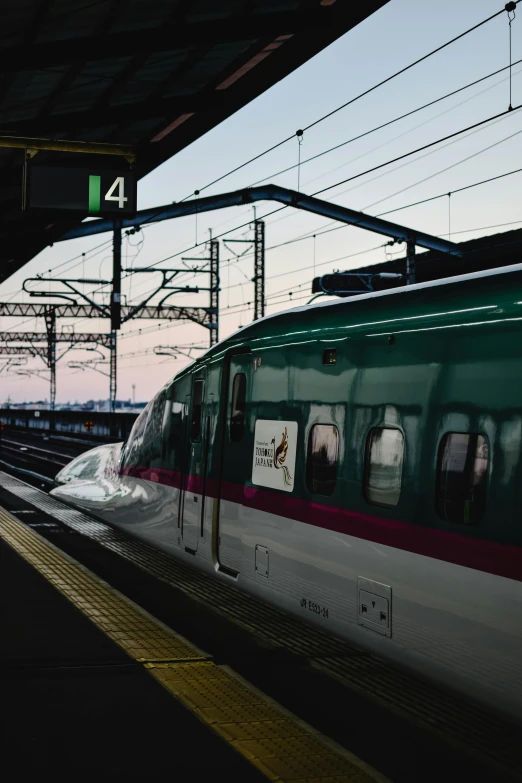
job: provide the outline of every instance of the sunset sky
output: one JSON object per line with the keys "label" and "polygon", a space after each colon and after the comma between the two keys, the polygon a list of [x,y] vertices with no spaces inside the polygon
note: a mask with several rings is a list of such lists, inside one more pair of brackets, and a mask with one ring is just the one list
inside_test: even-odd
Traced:
{"label": "sunset sky", "polygon": [[[178,201],[239,164],[311,122],[503,7],[497,0],[425,1],[392,0],[382,9],[240,111],[142,180],[138,187],[138,209]],[[379,171],[328,191],[321,197],[374,215],[521,167],[522,110]],[[508,65],[508,19],[503,15],[305,133],[300,155],[303,160]],[[301,191],[311,193],[506,110],[510,101],[507,71],[301,167]],[[266,258],[268,314],[309,301],[313,275],[385,260],[384,237],[346,226],[334,232],[268,250]],[[461,241],[522,226],[519,193],[522,173],[468,191],[394,213],[388,219],[435,234]],[[232,231],[255,216],[253,207],[241,207],[192,217],[155,224],[124,240],[123,267],[181,266],[183,255],[205,257],[209,230],[238,239],[253,236],[248,227]],[[118,399],[130,399],[134,383],[138,400],[147,400],[189,359],[156,357],[152,350],[158,345],[207,347],[208,332],[200,327],[182,322],[159,327],[151,321],[133,321],[122,329],[119,341]],[[24,278],[36,276],[111,278],[111,235],[60,243],[42,253],[0,287],[2,301],[24,301],[20,289]],[[253,258],[249,251],[238,261],[231,251],[242,252],[246,246],[221,244],[221,338],[252,320]],[[295,139],[205,191],[205,195],[233,190],[264,180],[296,189],[297,169],[276,177],[280,170],[297,162],[299,145]],[[57,402],[108,398],[108,378],[96,371],[71,369],[67,364],[93,358],[93,353],[71,350],[58,366]],[[322,230],[329,221],[287,208],[266,220],[267,248]],[[48,398],[48,378],[2,373],[1,396],[16,401]],[[134,274],[124,279],[123,291],[128,301],[137,302],[160,280],[159,274]],[[43,322],[3,318],[0,329],[43,330]],[[522,10],[513,23],[513,61],[522,58]],[[513,107],[522,104],[522,63],[513,66]],[[176,295],[169,303],[207,305],[208,294]],[[76,330],[108,331],[108,322],[91,320],[74,324]],[[187,272],[182,283],[208,285],[208,275],[200,275],[197,281]],[[259,218],[278,207],[265,201],[255,207]],[[35,359],[26,366],[42,369],[42,362]]]}

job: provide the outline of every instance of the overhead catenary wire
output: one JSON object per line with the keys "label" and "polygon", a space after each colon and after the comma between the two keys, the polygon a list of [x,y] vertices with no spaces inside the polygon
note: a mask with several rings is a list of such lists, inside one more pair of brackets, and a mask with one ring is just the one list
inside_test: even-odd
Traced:
{"label": "overhead catenary wire", "polygon": [[[522,219],[515,221],[511,221],[507,223],[497,224],[489,226],[481,226],[470,229],[460,230],[452,233],[455,235],[483,230],[508,226],[522,223]],[[328,260],[317,265],[317,267],[325,266],[333,264],[339,261],[379,249],[386,247],[385,243],[384,245],[379,245],[360,252]],[[289,270],[289,271],[270,276],[270,280],[296,273],[296,270]],[[306,267],[299,270],[300,271],[305,271],[314,267]],[[231,307],[230,309],[242,306],[239,304]],[[266,299],[271,299],[274,294],[270,294]],[[277,294],[282,296],[283,292],[277,292]],[[447,194],[441,194],[440,197],[447,196]],[[299,287],[308,283],[303,283],[299,284]],[[402,253],[405,251],[397,251]]]}
{"label": "overhead catenary wire", "polygon": [[[280,302],[274,302],[275,299],[281,299],[289,296],[292,301],[299,301],[309,297],[309,293],[305,294],[301,296],[293,297],[293,292],[290,292],[285,288],[272,293],[267,296],[268,301],[266,306],[271,306],[280,304]],[[252,309],[250,303],[246,306],[240,304],[227,308],[228,312],[224,313],[223,316],[237,315]],[[150,331],[156,331],[161,328],[170,328],[185,325],[180,323],[168,323],[170,324],[156,326],[142,329],[135,331],[144,334]],[[456,232],[456,234],[515,224],[513,223],[522,223],[522,220],[491,226],[481,226]],[[319,265],[325,265],[357,255],[384,247],[384,245],[380,245],[357,253],[324,262]],[[148,348],[143,351],[137,352],[131,352],[124,356],[131,356],[149,352],[154,349]],[[298,289],[310,284],[310,281],[305,281],[292,287]],[[123,339],[131,334],[129,333],[120,337]],[[200,343],[193,343],[187,345],[203,345]],[[274,277],[282,276],[288,273],[283,273]],[[513,244],[513,242],[503,243],[507,245]]]}
{"label": "overhead catenary wire", "polygon": [[[358,256],[381,249],[387,249],[387,242],[361,251],[327,260],[313,266],[302,267],[297,271],[306,271],[324,266],[328,266],[344,260]],[[522,219],[519,220],[490,226],[481,226],[470,229],[460,230],[452,233],[455,235],[483,230],[508,226],[522,223]],[[290,270],[275,275],[271,275],[269,279],[273,280],[284,276],[295,275],[296,270]],[[270,299],[276,296],[282,295],[286,289],[281,289],[270,294],[265,298]],[[311,279],[302,283],[296,284],[293,288],[311,284]],[[404,249],[398,249],[394,255],[404,255]],[[241,306],[241,304],[232,305],[230,309]],[[446,234],[438,236],[448,236]]]}
{"label": "overhead catenary wire", "polygon": [[[266,299],[281,299],[288,296],[290,300],[289,304],[295,301],[300,301],[303,299],[308,299],[310,296],[310,292],[301,296],[293,297],[293,292],[282,289],[269,295]],[[232,306],[228,312],[223,313],[222,317],[228,317],[232,315],[238,315],[253,309],[248,306],[241,310],[233,309]],[[293,287],[296,288],[301,288],[308,284],[304,282]],[[267,306],[278,305],[282,302],[272,302],[274,303],[267,302]],[[469,229],[463,232],[481,230],[482,227],[478,227],[474,229]],[[513,244],[513,242],[508,242],[498,246],[500,247]],[[236,305],[235,308],[240,307],[240,305]],[[522,222],[522,221],[514,221],[517,223]],[[453,232],[457,234],[462,232]]]}
{"label": "overhead catenary wire", "polygon": [[[379,178],[395,171],[399,168],[401,168],[404,166],[411,165],[412,161],[414,163],[419,160],[428,155],[431,155],[439,150],[432,148],[431,150],[415,160],[406,162],[401,164],[401,166],[397,167],[389,172],[380,173],[375,177],[367,182],[361,184],[365,185]],[[466,100],[469,101],[474,99],[479,96],[493,88],[497,86],[502,82],[498,82],[498,83],[489,88],[485,91],[480,92],[474,95]],[[458,142],[460,137],[457,136],[456,138],[449,141],[448,144],[444,145],[441,149],[443,149],[448,146],[449,146]],[[468,135],[472,135],[476,133],[480,132],[484,130],[485,126],[480,127],[475,129],[471,131]],[[496,122],[500,122],[507,118],[507,113],[505,115],[496,120]],[[491,147],[487,147],[479,151],[474,155],[478,155],[490,148]],[[453,110],[459,107],[453,107],[450,109],[446,110],[443,114]],[[460,163],[465,161],[467,159],[462,160],[452,165],[455,166],[460,164]],[[501,143],[511,137],[507,137],[496,143]],[[419,183],[413,183],[413,184],[403,190],[413,187]],[[271,212],[261,217],[266,217],[274,213]],[[362,187],[361,185],[356,185],[355,188]],[[344,226],[338,226],[338,228],[347,227],[343,225]],[[230,229],[230,232],[234,231],[236,229]],[[410,131],[415,129],[410,129],[407,133],[412,132]],[[341,194],[349,191],[343,191]],[[380,200],[386,200],[387,197]],[[458,105],[462,107],[462,103]],[[367,208],[367,206],[363,208],[363,210]],[[291,215],[287,217],[291,217],[295,215]],[[432,118],[429,122],[430,122],[434,119]],[[284,216],[283,218],[278,218],[284,220]],[[352,191],[354,188],[350,188]],[[331,225],[329,223],[325,225]],[[286,206],[284,209],[287,210]],[[281,210],[275,210],[278,211],[283,211]],[[419,125],[415,127],[420,127]],[[494,144],[490,146],[495,146]],[[435,176],[434,174],[430,176]],[[225,222],[230,222],[229,220]],[[506,70],[505,69],[500,70]],[[436,115],[439,116],[441,115]],[[390,142],[385,142],[388,143]],[[364,153],[367,154],[369,153]],[[375,202],[378,203],[380,202]]]}
{"label": "overhead catenary wire", "polygon": [[[418,60],[408,66],[395,74],[394,74],[387,79],[380,83],[369,90],[370,91],[385,83],[406,70],[407,70],[433,54],[457,40],[478,27],[479,27],[502,13],[503,13],[503,9],[496,13],[486,19],[482,22],[466,31],[460,35],[452,39],[441,47],[438,47],[440,48],[434,50]],[[339,107],[323,117],[320,118],[310,125],[305,129],[310,128],[321,122],[334,114],[338,111],[339,111],[346,106],[351,104],[352,103],[356,100],[357,100],[362,96],[357,96],[353,99],[352,99]],[[220,237],[239,229],[240,228],[245,226],[252,221],[248,221],[247,223],[244,223],[240,226],[223,233],[219,235]],[[276,212],[281,210],[278,209],[271,212],[264,216],[262,217],[267,217]],[[169,260],[167,259],[163,259],[162,261],[156,262],[153,266],[159,265],[164,260]],[[329,189],[335,187],[339,184],[342,184],[340,183],[336,183],[336,185],[333,185],[326,189]],[[315,231],[314,234],[319,235],[320,232]],[[204,187],[210,187],[210,184],[214,184],[215,183],[210,183],[209,185]],[[294,137],[292,136],[294,135],[290,136],[288,140]],[[317,193],[324,192],[322,191],[317,191]],[[173,256],[169,256],[169,258],[175,257]],[[181,253],[177,254],[174,255],[180,255]],[[344,183],[347,180],[343,180]],[[184,251],[180,251],[182,252],[186,252],[186,250]],[[384,214],[388,214],[386,213],[381,213]],[[411,153],[409,154],[413,154],[415,153]],[[432,198],[436,198],[438,197],[434,197]],[[280,209],[284,209],[284,206],[283,208]],[[502,70],[504,69],[499,69]],[[488,77],[483,77],[486,78]],[[494,179],[496,178],[491,178]],[[397,210],[392,210],[395,211]],[[269,249],[271,248],[266,248]]]}
{"label": "overhead catenary wire", "polygon": [[[381,169],[393,163],[413,155],[418,152],[435,146],[445,141],[453,139],[471,130],[480,129],[489,122],[497,121],[502,119],[509,113],[509,110],[481,121],[421,147],[370,169],[315,192],[313,195],[317,195],[352,180],[363,176],[376,170]],[[196,239],[196,244],[151,264],[145,269],[151,269],[164,262],[196,248],[198,245]],[[251,222],[250,220],[233,228],[220,233],[215,238],[219,238],[249,225]],[[260,218],[263,219],[288,208],[284,206],[268,212]],[[103,290],[106,285],[95,290]],[[513,112],[521,107],[519,106],[512,110]],[[121,279],[125,279],[126,275]]]}
{"label": "overhead catenary wire", "polygon": [[[167,329],[176,328],[187,325],[181,322],[171,322],[147,327],[143,327],[126,332],[120,336],[120,341],[136,335],[144,335]],[[315,265],[316,268],[332,264],[368,253],[383,248],[386,244],[380,244],[367,249],[328,260]],[[522,223],[522,219],[489,226],[481,226],[454,232],[454,235],[488,229],[503,227]],[[456,189],[452,193],[460,192],[515,173],[522,172],[522,168]],[[390,212],[404,209],[436,199],[446,197],[448,193],[441,193],[439,195],[390,210]],[[311,238],[315,235],[309,235],[266,248],[269,250],[298,241]],[[291,270],[270,276],[270,280],[294,274],[296,270]],[[244,283],[238,283],[230,286],[224,286],[222,290],[244,285]],[[244,303],[240,303],[223,309],[233,309],[239,307],[244,307]],[[300,269],[299,271],[305,271],[315,268],[311,265]],[[269,294],[266,299],[271,299],[274,294]],[[250,308],[246,307],[242,312],[247,312]]]}
{"label": "overhead catenary wire", "polygon": [[[385,78],[315,120],[302,128],[303,133],[310,130],[347,107],[398,77],[473,32],[480,28],[505,12],[504,7],[498,11],[432,50]],[[280,141],[242,163],[198,189],[200,193],[268,154],[295,138],[295,132]],[[194,193],[190,194],[181,200],[184,201],[192,197]],[[515,5],[519,4],[520,0],[516,0]]]}
{"label": "overhead catenary wire", "polygon": [[[492,89],[499,86],[504,80],[500,80],[502,81],[497,82],[489,87],[475,94],[463,101],[456,105],[455,105],[432,117],[420,124],[409,129],[395,137],[386,141],[370,150],[368,150],[349,161],[340,165],[335,167],[334,171],[338,170],[368,155],[400,138],[413,132],[424,125],[428,123],[432,123],[436,119],[450,112],[460,108],[466,103],[470,101],[474,100]],[[368,181],[371,182],[396,170],[401,167],[410,165],[416,162],[415,160],[404,163],[400,166],[395,169],[392,169],[391,172],[385,172],[376,176],[371,180]],[[296,216],[295,212],[291,213],[281,217],[272,222],[279,222]],[[256,182],[248,187],[252,187],[268,179],[272,180],[278,175],[276,174],[263,179]],[[334,150],[338,148],[338,146],[343,146],[361,137],[357,136],[340,145],[329,149]],[[372,129],[361,135],[367,135],[380,128],[386,126],[378,126]],[[434,149],[417,159],[418,160],[422,159],[422,157],[433,154],[439,150]],[[222,222],[222,223],[217,226],[224,225],[234,222],[233,218]],[[482,127],[472,131],[469,135],[480,132],[485,128]],[[458,136],[456,139],[449,142],[446,146],[456,143],[460,140]],[[310,161],[314,160],[317,157],[319,157],[325,153],[321,151],[318,155],[308,159]],[[495,75],[499,71],[495,71],[487,77],[484,77],[477,81],[482,81],[492,75]],[[323,178],[326,174],[322,174],[318,177],[316,177],[309,182],[315,181],[316,179]],[[431,104],[425,104],[417,109],[413,110],[413,112],[417,111]],[[350,189],[351,190],[369,183],[363,183],[362,185],[358,185]],[[292,166],[282,171],[288,171],[296,167]],[[443,100],[441,99],[455,93],[450,93],[446,96],[442,96],[442,98],[436,100]],[[496,121],[499,122],[506,118],[503,117]],[[408,115],[401,115],[399,119]],[[506,70],[507,66],[501,70]],[[472,82],[469,86],[477,82]],[[518,71],[517,74],[518,74],[522,71]],[[389,122],[384,125],[390,124]],[[516,62],[522,62],[522,60]],[[326,150],[327,153],[330,150]],[[349,191],[343,191],[344,193]]]}
{"label": "overhead catenary wire", "polygon": [[[310,195],[316,196],[341,185],[409,157],[443,142],[457,137],[469,131],[480,127],[499,119],[522,108],[522,104],[513,108],[512,112],[507,110],[491,116],[478,122],[435,140],[415,149],[358,173],[317,191]],[[193,245],[150,264],[146,269],[151,269],[158,265],[181,255],[192,250],[196,246]],[[228,229],[221,233],[216,235],[213,239],[218,239],[244,227],[250,224],[253,221],[249,220],[232,229]],[[260,219],[264,219],[288,207],[282,206],[264,214]]]}
{"label": "overhead catenary wire", "polygon": [[[318,236],[348,227],[343,224],[324,230],[315,230],[313,234],[306,234],[266,248],[267,251],[288,245],[314,237]],[[452,190],[453,194],[459,193],[484,184],[521,172],[522,167],[514,170],[467,185]],[[377,216],[382,216],[445,197],[447,197],[447,191],[431,197],[414,202],[379,213]],[[35,319],[33,317],[21,323],[25,323]],[[144,333],[143,330],[137,330],[133,333]],[[96,248],[101,247],[107,243],[103,243]],[[161,324],[158,328],[165,328]],[[121,339],[126,339],[123,334]],[[231,232],[223,232],[225,234]],[[333,261],[328,263],[335,263]]]}
{"label": "overhead catenary wire", "polygon": [[[59,264],[52,269],[53,274],[57,270],[73,262],[77,262],[71,269],[83,264],[87,260],[91,260],[86,257],[92,253],[92,257],[94,257],[100,253],[106,246],[112,242],[112,238],[111,240],[106,240],[92,248],[76,255]],[[2,295],[0,297],[3,302],[10,302],[14,297],[19,295],[20,291],[18,289]],[[44,277],[45,272],[35,276],[41,278],[43,282],[48,279]],[[26,321],[34,320],[34,316]]]}
{"label": "overhead catenary wire", "polygon": [[[469,131],[501,118],[510,112],[504,111],[447,135],[443,137],[383,163],[345,179],[332,185],[315,192],[310,195],[315,196],[340,185],[353,180],[398,161],[425,150],[445,141],[452,139]],[[194,249],[197,245],[190,245],[182,250],[163,258],[148,265],[144,269],[152,269],[167,261],[180,256]],[[253,220],[249,220],[239,225],[232,229],[228,229],[214,236],[213,239],[218,239],[251,224]],[[259,219],[264,219],[287,208],[286,204],[265,214]],[[514,112],[522,108],[522,104],[511,110]]]}
{"label": "overhead catenary wire", "polygon": [[[457,135],[455,138],[449,140],[448,143],[438,148],[432,146],[430,150],[419,157],[407,161],[388,171],[382,171],[374,177],[362,183],[358,184],[353,187],[344,190],[339,193],[334,194],[334,197],[337,197],[361,187],[363,187],[371,183],[400,169],[415,163],[424,158],[448,147],[456,143],[461,139],[482,132],[488,125],[482,125],[482,126],[471,130],[471,131],[464,136]],[[374,205],[386,200],[399,193],[414,187],[441,173],[457,166],[469,159],[485,152],[498,144],[501,144],[511,138],[516,133],[501,139],[495,143],[478,151],[468,158],[464,158],[448,167],[447,169],[441,169],[433,174],[406,187],[392,194],[386,196],[371,204],[367,204],[360,210],[363,211]],[[505,112],[502,116],[491,122],[495,124],[504,120],[509,116],[510,112]],[[280,218],[276,222],[296,216],[294,212],[293,214]],[[330,221],[324,225],[327,226],[338,221]],[[469,100],[483,93],[476,93],[478,94],[467,100]],[[342,228],[346,226],[338,226],[338,228]],[[363,174],[369,173],[366,170]],[[322,226],[318,229],[319,230],[324,227]],[[335,188],[335,185],[331,186]],[[342,168],[342,166],[337,168]]]}
{"label": "overhead catenary wire", "polygon": [[[309,293],[293,297],[293,292],[289,292],[285,288],[268,295],[267,307],[278,306],[282,302],[275,302],[274,299],[283,299],[288,296],[291,302],[298,302],[309,298]],[[228,312],[223,313],[223,317],[234,315],[239,315],[252,309],[249,303],[246,307],[242,305],[231,306]],[[480,230],[487,228],[493,228],[505,225],[511,225],[514,223],[521,223],[522,220],[495,226],[483,226],[472,229],[467,229],[456,233],[463,233]],[[169,324],[150,327],[151,332],[163,327],[168,328],[184,325],[180,323],[169,323]],[[141,353],[147,353],[152,349],[145,349],[145,352],[134,352],[124,355],[129,357]],[[299,289],[310,283],[305,281],[293,287]],[[334,263],[338,260],[344,260],[340,258],[324,262],[324,264]],[[381,245],[374,248],[370,248],[363,252],[369,252],[384,246]],[[151,364],[143,365],[137,365],[133,363],[132,367],[143,366],[152,366]],[[141,333],[146,333],[149,329],[136,330]],[[17,376],[6,376],[6,380],[9,378],[13,379]],[[126,336],[130,336],[130,332],[128,335],[122,335],[122,339]],[[64,376],[72,373],[64,372]],[[503,243],[506,244],[513,244],[513,242]],[[194,343],[191,345],[198,345],[198,343]],[[184,360],[180,356],[182,363]],[[361,253],[356,253],[355,256]],[[239,307],[243,308],[238,310]]]}
{"label": "overhead catenary wire", "polygon": [[419,180],[396,191],[365,206],[364,209],[368,209],[387,200],[428,181],[454,168],[475,158],[480,155],[521,134],[522,129],[513,133],[452,164],[449,165]]}
{"label": "overhead catenary wire", "polygon": [[[495,18],[503,13],[508,8],[503,8],[436,48],[401,69],[400,69],[381,81],[327,113],[305,127],[303,130],[307,130],[314,127],[343,109],[409,70],[474,31],[491,21]],[[203,187],[199,188],[199,192],[208,188],[262,156],[285,143],[295,136],[292,134],[277,144],[257,155]],[[515,8],[518,4],[519,0],[510,4]],[[511,68],[512,62],[507,67]]]}
{"label": "overhead catenary wire", "polygon": [[[454,43],[480,28],[505,12],[504,7],[476,24],[415,60],[352,98],[333,109],[302,128],[303,133],[313,128],[359,100],[425,61]],[[183,202],[199,194],[234,174],[295,138],[295,132],[278,142],[214,179],[205,185],[195,189],[179,201]],[[515,0],[516,6],[522,0]],[[161,209],[156,215],[161,215]]]}
{"label": "overhead catenary wire", "polygon": [[[254,186],[274,179],[279,176],[295,169],[297,165],[303,166],[363,138],[392,125],[421,111],[458,94],[490,78],[512,68],[508,65],[494,71],[461,87],[396,117],[348,139],[299,162],[299,164],[293,164],[268,176],[254,182],[249,186]],[[511,64],[515,66],[522,63],[522,58]],[[477,93],[478,96],[483,93]]]}
{"label": "overhead catenary wire", "polygon": [[[266,247],[266,251],[268,251],[299,242],[303,241],[349,227],[347,224],[335,225],[330,228],[317,229],[312,233],[307,233],[291,239]],[[507,172],[457,188],[452,189],[451,194],[455,194],[510,176],[522,172],[522,168],[518,168]],[[378,213],[375,217],[380,217],[443,198],[448,196],[448,191],[397,207]],[[496,227],[497,226],[491,226],[487,228]],[[509,225],[507,224],[498,224],[501,225]]]}
{"label": "overhead catenary wire", "polygon": [[[399,194],[415,187],[433,178],[470,160],[500,144],[505,142],[522,132],[522,131],[517,131],[477,151],[471,155],[461,159],[450,165],[444,169],[440,169],[432,174],[417,181],[391,194],[389,194],[370,204],[363,206],[361,212],[377,204],[387,200]],[[266,248],[268,250],[281,246],[310,238],[313,236],[318,236],[348,227],[348,223],[339,225],[338,221],[330,221],[315,229],[313,233],[307,232],[300,236]],[[365,185],[385,175],[382,173],[362,184]],[[392,170],[391,174],[406,165],[410,164],[404,163]],[[338,196],[357,188],[362,185],[358,185],[353,188],[336,195]],[[377,218],[389,213],[387,212],[376,214]],[[472,131],[471,135],[484,129],[483,127],[476,130]],[[441,148],[444,149],[448,146],[455,143],[454,139],[447,145]],[[433,150],[425,154],[428,155],[432,154]],[[498,122],[505,118],[507,114],[505,116],[496,122]],[[508,174],[517,172],[518,169],[513,172],[508,172]],[[334,228],[327,228],[333,224]],[[454,190],[451,192],[458,192]],[[442,195],[447,195],[447,191],[446,193]]]}
{"label": "overhead catenary wire", "polygon": [[[522,172],[522,167],[514,170],[467,185],[459,188],[455,188],[451,190],[451,195],[453,195],[503,178]],[[432,201],[448,196],[448,191],[434,196],[404,205],[379,213],[379,217]]]}
{"label": "overhead catenary wire", "polygon": [[354,180],[418,153],[446,141],[454,138],[476,128],[478,128],[517,111],[522,108],[522,103],[510,109],[506,110],[440,138],[419,147],[373,167],[357,174],[353,175],[338,182],[321,189],[311,194],[313,196],[317,196],[343,184]]}
{"label": "overhead catenary wire", "polygon": [[[420,161],[462,141],[462,140],[483,132],[494,125],[501,123],[509,119],[509,112],[499,118],[492,121],[490,125],[486,124],[471,130],[448,141],[440,146],[435,146],[417,157],[410,158],[396,166],[385,171],[378,173],[373,177],[333,195],[334,198],[364,186],[407,166],[414,165]],[[328,172],[329,175],[388,145],[428,124],[444,115],[463,107],[467,103],[473,100],[502,83],[498,82],[485,90],[481,91],[427,120],[402,133],[347,162],[341,164]],[[323,178],[327,175],[322,174],[309,180],[309,184]],[[517,74],[522,73],[522,68]],[[283,217],[278,220],[288,219]]]}
{"label": "overhead catenary wire", "polygon": [[[365,173],[369,173],[382,168],[390,164],[411,156],[417,152],[433,147],[437,144],[457,137],[470,130],[474,130],[478,128],[483,127],[486,123],[498,120],[513,112],[505,111],[499,114],[479,122],[448,135],[440,139],[397,157],[392,160],[371,168],[365,172],[362,172],[342,181],[342,183],[337,183],[337,185],[333,185],[316,192],[312,195],[316,195],[348,181],[362,177]],[[460,163],[470,159],[518,134],[522,131],[516,131],[515,133],[502,139],[464,159],[453,164],[445,169],[447,170],[454,167]],[[170,259],[190,251],[194,247],[191,247],[167,257],[150,265],[146,268],[152,268]],[[245,223],[232,229],[228,229],[215,237],[216,239],[225,236],[250,224],[251,220]],[[269,212],[262,216],[263,219],[283,210],[288,207],[280,207]],[[343,224],[330,230],[337,230],[341,228],[346,228],[348,224]],[[315,230],[313,233],[317,236],[328,232],[323,232],[319,230]],[[420,183],[414,183],[413,185],[403,188],[401,192]],[[389,212],[384,212],[377,215],[376,217],[380,217]],[[279,245],[289,244],[293,241],[291,240]],[[521,108],[521,105],[512,110],[515,111]],[[427,177],[420,181],[423,182],[431,177]],[[442,172],[436,172],[433,176]],[[459,191],[455,190],[451,191],[455,193]],[[308,237],[314,235],[309,233]],[[391,195],[398,195],[396,193]],[[385,200],[384,198],[379,201]],[[447,192],[443,195],[447,195]],[[272,248],[267,248],[268,250]]]}
{"label": "overhead catenary wire", "polygon": [[[370,129],[335,146],[321,152],[299,163],[303,165],[353,142],[359,139],[369,135],[394,123],[455,95],[492,77],[510,68],[509,65],[503,67],[465,85],[438,98],[384,123]],[[274,174],[252,183],[253,186],[274,178],[281,174],[294,169],[298,164],[294,164]],[[502,83],[498,82],[491,87],[472,96],[468,100],[472,100]],[[462,106],[462,103],[457,106],[452,107],[441,114],[446,113]],[[522,62],[522,59],[515,61],[512,65],[514,66]],[[234,222],[233,218],[223,222],[224,224]],[[156,224],[150,223],[143,228],[148,228]],[[410,134],[415,128],[405,131]],[[432,118],[426,122],[432,122],[434,118]],[[159,210],[156,216],[162,214]],[[199,190],[196,194],[199,195]],[[437,117],[442,115],[435,115]]]}
{"label": "overhead catenary wire", "polygon": [[[81,254],[77,256],[72,258],[65,262],[64,262],[54,269],[55,272],[57,268],[62,267],[70,263],[76,259],[79,258],[83,259],[85,256],[85,254]],[[105,242],[104,242],[87,252],[92,253],[94,253],[94,251],[99,251],[100,248],[103,248],[110,244],[110,240],[109,240]],[[236,229],[231,229],[227,232],[223,232],[220,236],[226,235],[226,233],[231,233],[232,231],[237,230],[237,226]],[[265,217],[270,215],[277,211],[281,211],[278,209],[264,216]],[[101,290],[107,286],[101,286],[100,288],[95,290]],[[243,227],[248,224],[243,224],[242,227]],[[156,262],[157,264],[161,263],[161,260],[160,262]],[[82,261],[77,262],[81,264]],[[335,187],[335,185],[334,185],[330,187]],[[410,186],[408,187],[413,187],[414,185]],[[339,228],[343,227],[344,226],[340,226]],[[499,70],[503,70],[505,69],[501,69]],[[484,77],[482,78],[486,78],[488,77]],[[480,153],[475,153],[478,154]],[[453,164],[456,165],[458,164]],[[185,252],[187,251],[182,251]],[[31,320],[33,319],[28,319]]]}
{"label": "overhead catenary wire", "polygon": [[[382,243],[378,245],[359,251],[310,265],[306,267],[302,267],[298,270],[291,270],[272,275],[268,278],[267,282],[284,276],[295,275],[297,271],[301,272],[313,269],[315,274],[315,269],[345,260],[363,255],[374,251],[386,247],[386,243]],[[229,288],[233,288],[239,284],[234,284]],[[271,298],[269,294],[266,298]]]}

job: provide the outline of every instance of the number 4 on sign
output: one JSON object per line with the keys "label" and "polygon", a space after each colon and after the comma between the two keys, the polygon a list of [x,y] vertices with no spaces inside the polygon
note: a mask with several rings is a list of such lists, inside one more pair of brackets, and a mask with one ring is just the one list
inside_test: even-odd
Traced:
{"label": "number 4 on sign", "polygon": [[[114,201],[118,202],[119,208],[123,208],[125,203],[128,199],[124,195],[124,177],[119,175],[115,180],[107,192],[105,196],[105,200],[110,201]],[[114,195],[116,188],[118,194]]]}

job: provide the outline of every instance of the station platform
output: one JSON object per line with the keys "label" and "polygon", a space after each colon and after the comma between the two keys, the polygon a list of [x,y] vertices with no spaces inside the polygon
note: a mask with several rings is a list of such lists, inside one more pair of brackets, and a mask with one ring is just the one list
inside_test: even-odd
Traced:
{"label": "station platform", "polygon": [[[209,780],[213,778],[250,781],[266,780],[265,776],[174,698],[114,641],[95,625],[41,574],[1,537],[0,542],[0,614],[2,621],[0,648],[2,707],[0,740],[2,775],[6,780],[25,780],[32,776],[53,778],[119,780],[152,780],[179,774],[181,780]],[[0,522],[5,533],[5,515],[0,510]],[[21,535],[11,527],[11,535]]]}
{"label": "station platform", "polygon": [[179,774],[182,780],[273,780],[321,783],[365,783],[369,781],[439,782],[442,778],[505,781],[522,780],[520,729],[429,684],[392,669],[373,656],[325,634],[169,558],[0,471],[0,614],[6,619],[0,641],[4,691],[1,738],[3,769],[11,767],[21,776],[32,772],[131,780]]}
{"label": "station platform", "polygon": [[3,619],[0,655],[2,666],[2,770],[24,780],[29,774],[72,775],[75,780],[96,776],[117,780],[154,780],[175,774],[183,780],[231,780],[244,781],[317,779],[321,771],[347,783],[368,783],[386,780],[361,764],[354,764],[342,750],[271,702],[73,560],[0,506],[0,613]]}

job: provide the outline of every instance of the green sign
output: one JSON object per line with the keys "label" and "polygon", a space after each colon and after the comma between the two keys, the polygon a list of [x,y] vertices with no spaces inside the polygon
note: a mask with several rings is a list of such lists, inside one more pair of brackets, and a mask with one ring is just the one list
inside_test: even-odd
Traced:
{"label": "green sign", "polygon": [[25,167],[24,210],[43,210],[56,212],[74,212],[86,215],[109,217],[126,217],[134,215],[136,211],[136,175],[131,169],[107,169],[59,167],[51,166],[40,166],[29,163]]}

